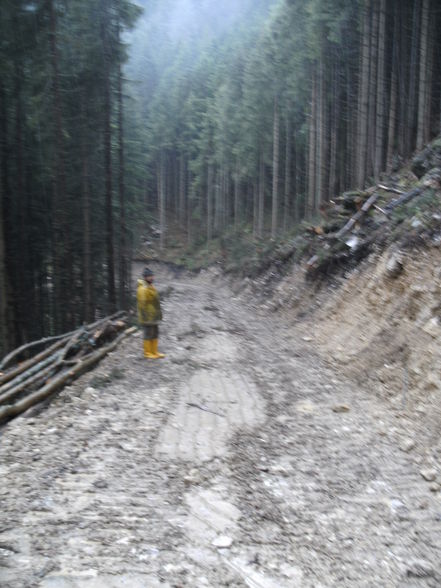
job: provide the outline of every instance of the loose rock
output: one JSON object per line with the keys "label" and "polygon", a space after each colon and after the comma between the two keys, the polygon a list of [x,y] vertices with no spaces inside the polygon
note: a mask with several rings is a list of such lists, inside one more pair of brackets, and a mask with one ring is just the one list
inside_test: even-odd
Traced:
{"label": "loose rock", "polygon": [[419,577],[417,578],[432,577],[434,574],[434,569],[432,565],[425,560],[414,560],[409,562],[407,570],[407,576],[410,577]]}
{"label": "loose rock", "polygon": [[432,482],[436,480],[437,474],[436,470],[432,468],[428,469],[424,469],[420,471],[421,476],[427,481],[428,481]]}
{"label": "loose rock", "polygon": [[222,535],[213,540],[212,545],[218,548],[230,548],[233,542],[232,538],[224,535]]}

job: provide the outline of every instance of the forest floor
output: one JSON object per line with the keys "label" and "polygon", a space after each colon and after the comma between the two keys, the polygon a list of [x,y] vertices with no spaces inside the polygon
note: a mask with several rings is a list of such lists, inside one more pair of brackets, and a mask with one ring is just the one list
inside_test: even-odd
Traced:
{"label": "forest floor", "polygon": [[157,267],[157,285],[164,293],[164,318],[159,346],[167,355],[164,360],[143,360],[141,333],[134,334],[94,370],[66,388],[48,404],[16,418],[0,431],[1,518],[0,523],[0,587],[5,588],[60,588],[249,587],[253,588],[436,587],[441,585],[441,500],[438,471],[427,460],[418,436],[418,424],[400,404],[367,389],[332,359],[332,352],[342,355],[335,340],[333,349],[314,342],[318,332],[291,321],[285,312],[273,312],[244,291],[235,295],[219,274],[209,270],[195,276]]}

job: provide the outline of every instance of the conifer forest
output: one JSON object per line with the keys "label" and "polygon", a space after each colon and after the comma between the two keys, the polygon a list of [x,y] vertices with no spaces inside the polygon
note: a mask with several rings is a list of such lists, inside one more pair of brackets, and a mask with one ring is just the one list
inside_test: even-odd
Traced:
{"label": "conifer forest", "polygon": [[364,187],[392,170],[441,132],[441,4],[436,0],[74,0],[0,0],[0,355],[26,342],[66,331],[131,305],[131,254],[142,236],[155,226],[160,251],[177,236],[194,249],[225,235],[246,234],[253,240],[278,240],[304,219],[312,219],[337,193]]}

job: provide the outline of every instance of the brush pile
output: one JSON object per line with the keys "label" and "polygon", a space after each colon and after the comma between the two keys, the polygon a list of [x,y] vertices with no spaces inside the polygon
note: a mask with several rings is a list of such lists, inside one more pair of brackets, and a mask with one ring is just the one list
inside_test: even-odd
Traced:
{"label": "brush pile", "polygon": [[0,364],[0,423],[20,414],[36,404],[42,401],[100,361],[108,353],[113,350],[124,337],[137,329],[128,327],[126,313],[120,312],[91,324],[83,326],[69,333],[26,344],[4,357]]}

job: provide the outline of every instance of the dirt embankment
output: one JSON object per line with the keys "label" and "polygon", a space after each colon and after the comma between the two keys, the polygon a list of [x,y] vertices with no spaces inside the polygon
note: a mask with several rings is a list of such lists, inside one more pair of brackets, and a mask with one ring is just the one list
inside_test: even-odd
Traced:
{"label": "dirt embankment", "polygon": [[[289,324],[295,323],[296,334],[335,371],[356,384],[367,396],[381,398],[405,422],[408,434],[413,436],[420,462],[430,467],[441,460],[441,252],[438,242],[424,248],[411,250],[399,249],[395,243],[383,251],[372,254],[354,270],[326,285],[307,282],[304,268],[296,264],[262,300],[262,304],[271,308]],[[244,298],[257,290],[269,289],[270,281],[266,275],[259,284],[251,283],[241,292]]]}
{"label": "dirt embankment", "polygon": [[441,140],[437,140],[416,155],[406,168],[383,182],[406,192],[405,196],[383,191],[381,206],[371,210],[366,218],[354,227],[352,238],[369,243],[367,256],[358,264],[349,245],[343,260],[333,254],[340,240],[321,234],[310,236],[310,246],[319,253],[315,257],[329,261],[326,275],[315,272],[313,280],[306,259],[280,271],[275,264],[255,281],[245,286],[244,291],[248,296],[263,292],[262,303],[283,316],[288,323],[295,322],[304,340],[335,368],[370,393],[388,400],[391,406],[405,414],[423,431],[429,445],[436,445],[440,437],[441,417]]}

